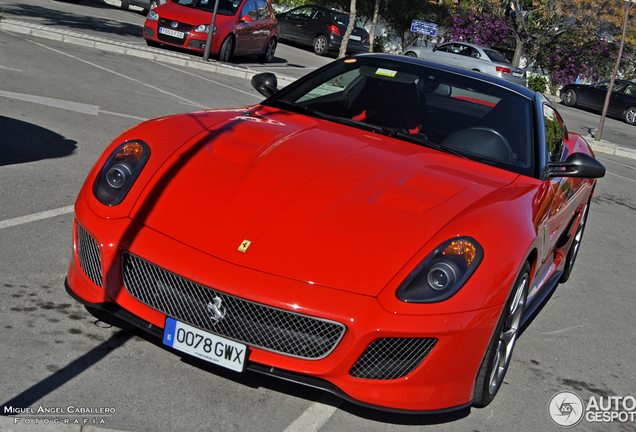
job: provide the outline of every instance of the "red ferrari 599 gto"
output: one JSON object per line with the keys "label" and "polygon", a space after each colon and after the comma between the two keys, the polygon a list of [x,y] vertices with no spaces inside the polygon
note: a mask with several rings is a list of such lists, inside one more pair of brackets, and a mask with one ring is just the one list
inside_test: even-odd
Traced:
{"label": "red ferrari 599 gto", "polygon": [[251,84],[268,98],[258,105],[189,113],[148,121],[121,134],[104,152],[81,189],[75,208],[74,250],[66,288],[77,299],[94,308],[105,308],[163,338],[168,347],[236,371],[252,370],[325,389],[357,403],[382,409],[412,412],[433,412],[489,404],[502,384],[521,325],[558,283],[565,282],[573,270],[596,180],[606,172],[582,137],[568,132],[558,112],[540,93],[485,75],[408,57],[365,54],[335,61],[279,91],[274,74],[257,74]]}

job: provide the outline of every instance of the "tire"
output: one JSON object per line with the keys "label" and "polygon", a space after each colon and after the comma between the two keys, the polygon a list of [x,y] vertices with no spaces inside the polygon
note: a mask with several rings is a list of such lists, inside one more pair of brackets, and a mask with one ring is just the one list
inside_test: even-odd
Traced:
{"label": "tire", "polygon": [[314,39],[313,43],[313,47],[314,53],[320,56],[324,56],[327,55],[328,51],[328,42],[327,38],[323,35],[320,35]]}
{"label": "tire", "polygon": [[259,61],[263,62],[264,63],[268,63],[272,61],[274,57],[277,45],[277,43],[276,38],[272,37],[268,42],[264,53],[258,56]]}
{"label": "tire", "polygon": [[149,6],[148,8],[148,12],[152,10],[158,6],[159,6],[160,3],[159,0],[150,0]]}
{"label": "tire", "polygon": [[577,228],[570,248],[566,257],[564,271],[559,279],[559,283],[565,283],[569,278],[572,272],[578,253],[580,245],[584,231],[587,219],[589,208],[590,203],[589,200],[584,209]]}
{"label": "tire", "polygon": [[531,267],[529,262],[525,262],[518,276],[502,311],[500,318],[477,375],[472,404],[476,407],[485,407],[493,400],[503,382],[509,364],[525,310],[529,284]]}
{"label": "tire", "polygon": [[234,40],[232,36],[228,36],[224,41],[219,52],[219,61],[224,62],[228,62],[233,52],[234,48]]}
{"label": "tire", "polygon": [[130,3],[129,0],[122,0],[120,8],[123,10],[129,10]]}
{"label": "tire", "polygon": [[564,105],[572,107],[576,106],[577,100],[577,95],[575,91],[571,89],[570,89],[565,92],[565,93],[563,97],[563,101]]}
{"label": "tire", "polygon": [[417,58],[417,56],[414,52],[408,51],[410,52],[405,53],[405,56]]}
{"label": "tire", "polygon": [[636,107],[633,106],[626,109],[623,115],[623,118],[625,122],[631,125],[636,125]]}

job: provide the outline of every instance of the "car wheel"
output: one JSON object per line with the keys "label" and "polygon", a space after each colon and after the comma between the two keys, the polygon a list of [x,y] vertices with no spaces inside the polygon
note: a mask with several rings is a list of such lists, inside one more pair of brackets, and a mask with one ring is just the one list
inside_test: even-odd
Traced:
{"label": "car wheel", "polygon": [[148,11],[150,11],[157,7],[159,4],[159,0],[150,0],[149,7],[148,6]]}
{"label": "car wheel", "polygon": [[636,107],[630,107],[625,110],[625,111],[623,115],[623,118],[625,122],[631,125],[636,125]]}
{"label": "car wheel", "polygon": [[530,280],[530,265],[527,261],[523,266],[506,302],[477,376],[472,404],[477,407],[484,407],[492,401],[503,382],[504,377],[507,370],[522,321],[526,306],[526,302]]}
{"label": "car wheel", "polygon": [[404,54],[406,55],[404,56],[413,57],[417,58],[417,56],[414,52],[410,52],[410,51]]}
{"label": "car wheel", "polygon": [[120,8],[124,10],[129,10],[130,3],[129,0],[122,0]]}
{"label": "car wheel", "polygon": [[575,91],[570,89],[566,91],[563,97],[563,103],[567,106],[568,106],[572,107],[576,105],[577,101],[577,96]]}
{"label": "car wheel", "polygon": [[581,241],[584,231],[586,223],[589,207],[589,200],[583,211],[571,245],[566,258],[564,270],[558,283],[565,283],[569,278],[572,272],[578,253]]}
{"label": "car wheel", "polygon": [[269,42],[268,42],[264,53],[258,56],[258,58],[261,62],[268,63],[272,61],[274,57],[277,45],[277,42],[275,38],[271,38]]}
{"label": "car wheel", "polygon": [[219,61],[226,62],[228,62],[233,52],[234,46],[234,40],[232,36],[228,36],[224,41],[219,52]]}
{"label": "car wheel", "polygon": [[316,37],[313,42],[313,47],[314,53],[320,56],[325,56],[328,52],[328,43],[327,38],[323,35],[319,35],[321,36]]}

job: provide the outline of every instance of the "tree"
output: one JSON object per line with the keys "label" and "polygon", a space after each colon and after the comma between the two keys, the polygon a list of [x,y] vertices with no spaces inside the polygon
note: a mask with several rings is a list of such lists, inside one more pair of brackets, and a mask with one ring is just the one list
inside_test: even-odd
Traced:
{"label": "tree", "polygon": [[444,4],[440,4],[423,0],[389,0],[387,6],[380,14],[390,28],[398,33],[402,40],[402,50],[403,50],[421,36],[415,33],[410,33],[411,24],[414,19],[435,23],[439,26],[445,25],[450,17],[449,10]]}
{"label": "tree", "polygon": [[349,15],[349,22],[346,30],[343,36],[340,48],[338,57],[339,59],[345,57],[346,53],[346,50],[350,36],[352,33],[354,28],[356,17],[356,0],[351,0]]}
{"label": "tree", "polygon": [[486,11],[497,16],[506,17],[509,21],[509,26],[514,33],[514,41],[515,53],[513,59],[513,65],[518,66],[524,50],[546,37],[555,37],[572,30],[583,30],[599,36],[603,33],[610,34],[618,34],[617,29],[621,28],[624,15],[623,8],[624,0],[478,0],[477,4]]}

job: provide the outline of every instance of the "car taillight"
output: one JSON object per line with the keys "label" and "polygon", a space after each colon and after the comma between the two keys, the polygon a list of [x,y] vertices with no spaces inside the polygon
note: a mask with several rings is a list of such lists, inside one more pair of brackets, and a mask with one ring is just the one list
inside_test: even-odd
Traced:
{"label": "car taillight", "polygon": [[364,41],[365,43],[370,41],[370,36],[367,36]]}
{"label": "car taillight", "polygon": [[331,32],[333,34],[337,36],[341,36],[341,34],[338,28],[334,25],[329,25],[328,28]]}
{"label": "car taillight", "polygon": [[507,68],[503,67],[496,66],[496,70],[499,72],[506,74],[511,74],[511,70]]}

